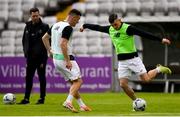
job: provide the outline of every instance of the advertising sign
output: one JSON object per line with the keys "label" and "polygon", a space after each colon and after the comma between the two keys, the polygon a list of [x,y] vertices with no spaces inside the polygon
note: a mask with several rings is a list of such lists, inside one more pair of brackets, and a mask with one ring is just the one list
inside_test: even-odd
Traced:
{"label": "advertising sign", "polygon": [[[111,68],[111,57],[80,57],[76,58],[77,62],[79,65],[81,70],[83,82],[83,84],[80,91],[83,92],[102,92],[110,90],[111,86],[111,79],[112,75]],[[14,92],[17,93],[23,93],[25,89],[25,85],[26,67],[26,60],[22,57],[0,57],[0,93]],[[46,69],[47,87],[47,92],[56,93],[64,92],[68,92],[70,85],[67,81],[66,83],[63,77],[62,77],[54,67],[52,60],[53,59],[49,59],[48,62]],[[33,92],[39,92],[39,82],[37,73],[36,73],[34,78],[33,87]]]}

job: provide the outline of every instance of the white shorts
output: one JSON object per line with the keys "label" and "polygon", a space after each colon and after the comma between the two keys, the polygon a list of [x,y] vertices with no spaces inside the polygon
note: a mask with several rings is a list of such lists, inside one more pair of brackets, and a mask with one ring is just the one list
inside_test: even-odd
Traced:
{"label": "white shorts", "polygon": [[53,60],[55,67],[61,74],[62,75],[64,76],[65,81],[69,81],[70,80],[71,81],[81,78],[81,73],[78,65],[76,61],[72,60],[74,61],[71,61],[72,65],[72,69],[70,70],[66,68],[66,65],[64,60],[59,60],[53,59]]}
{"label": "white shorts", "polygon": [[136,75],[140,75],[146,73],[147,71],[143,63],[142,64],[142,59],[141,61],[140,57],[136,57],[131,59],[118,61],[118,77],[119,79],[127,77],[125,78],[129,78],[132,74],[133,71]]}

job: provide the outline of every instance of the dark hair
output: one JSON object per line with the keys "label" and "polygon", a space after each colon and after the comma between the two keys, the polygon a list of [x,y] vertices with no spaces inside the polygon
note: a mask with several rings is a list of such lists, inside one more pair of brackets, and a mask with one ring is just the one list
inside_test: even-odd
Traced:
{"label": "dark hair", "polygon": [[80,11],[76,9],[72,9],[69,13],[69,15],[77,15],[81,16],[81,12]]}
{"label": "dark hair", "polygon": [[37,8],[31,8],[29,12],[31,14],[33,12],[39,12],[39,9]]}
{"label": "dark hair", "polygon": [[114,22],[118,17],[118,15],[116,14],[112,14],[110,15],[109,16],[109,22],[110,24],[114,23]]}

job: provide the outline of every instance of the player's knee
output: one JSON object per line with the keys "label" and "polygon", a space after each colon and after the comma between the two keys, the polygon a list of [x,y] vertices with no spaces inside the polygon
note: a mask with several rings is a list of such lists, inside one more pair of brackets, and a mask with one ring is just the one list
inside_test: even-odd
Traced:
{"label": "player's knee", "polygon": [[125,88],[129,85],[125,82],[120,82],[120,86],[121,88]]}

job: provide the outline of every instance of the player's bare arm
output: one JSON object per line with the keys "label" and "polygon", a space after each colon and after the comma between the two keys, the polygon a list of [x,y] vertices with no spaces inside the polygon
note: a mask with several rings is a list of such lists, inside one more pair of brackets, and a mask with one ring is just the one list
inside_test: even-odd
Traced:
{"label": "player's bare arm", "polygon": [[48,52],[48,53],[51,58],[53,58],[53,53],[51,49],[50,42],[50,35],[47,33],[45,33],[45,34],[42,38],[43,43]]}
{"label": "player's bare arm", "polygon": [[68,50],[67,46],[68,42],[68,40],[64,38],[62,38],[62,40],[60,44],[60,48],[61,47],[64,58],[64,61],[65,59],[67,69],[70,69],[71,71],[72,65],[73,64],[71,64],[69,56],[67,52]]}

